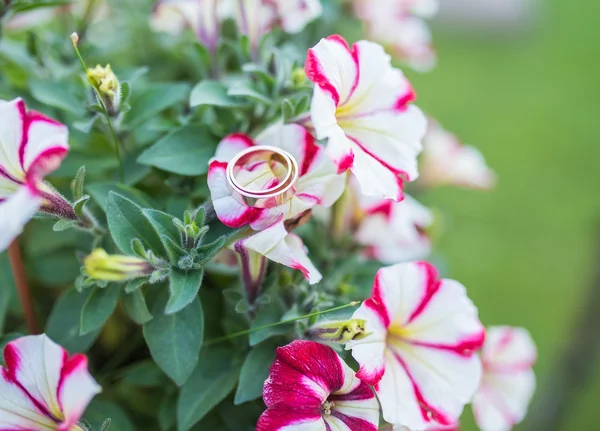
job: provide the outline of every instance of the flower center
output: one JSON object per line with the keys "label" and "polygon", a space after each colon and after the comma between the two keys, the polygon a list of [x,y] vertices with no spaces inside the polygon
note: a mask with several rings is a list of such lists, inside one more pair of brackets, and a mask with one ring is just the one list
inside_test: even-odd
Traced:
{"label": "flower center", "polygon": [[403,343],[408,338],[410,338],[411,331],[407,328],[399,324],[392,324],[388,330],[387,337],[386,341],[388,345],[397,345]]}
{"label": "flower center", "polygon": [[325,415],[331,415],[331,412],[334,407],[335,407],[335,403],[332,401],[325,401],[322,406],[322,409]]}

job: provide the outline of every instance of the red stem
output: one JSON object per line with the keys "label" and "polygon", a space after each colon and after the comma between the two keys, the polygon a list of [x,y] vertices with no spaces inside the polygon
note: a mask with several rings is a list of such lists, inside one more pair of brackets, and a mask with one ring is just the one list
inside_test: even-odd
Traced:
{"label": "red stem", "polygon": [[24,266],[18,242],[16,239],[8,248],[8,254],[12,270],[17,292],[24,314],[28,330],[30,334],[39,334],[40,332],[37,320],[35,313]]}

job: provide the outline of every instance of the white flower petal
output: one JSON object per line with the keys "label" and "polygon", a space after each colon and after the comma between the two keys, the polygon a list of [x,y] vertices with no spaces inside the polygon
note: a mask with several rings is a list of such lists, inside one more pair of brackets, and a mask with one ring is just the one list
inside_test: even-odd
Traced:
{"label": "white flower petal", "polygon": [[6,198],[0,199],[0,226],[3,226],[0,230],[0,251],[5,250],[18,235],[22,232],[25,225],[37,212],[41,204],[41,198],[27,186],[22,186],[11,196]]}
{"label": "white flower petal", "polygon": [[24,101],[20,98],[9,102],[0,100],[0,177],[8,179],[24,181],[24,171],[20,163],[19,152],[23,139],[23,131],[25,127],[26,115],[26,109]]}

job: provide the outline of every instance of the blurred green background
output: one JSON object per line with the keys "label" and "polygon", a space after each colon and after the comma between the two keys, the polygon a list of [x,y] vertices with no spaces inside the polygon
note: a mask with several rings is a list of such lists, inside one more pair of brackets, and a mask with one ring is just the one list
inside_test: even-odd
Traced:
{"label": "blurred green background", "polygon": [[[525,326],[530,330],[539,348],[539,358],[537,366],[538,388],[530,416],[548,413],[549,406],[541,404],[557,377],[554,367],[558,356],[572,341],[574,320],[580,313],[600,262],[598,251],[600,244],[600,170],[597,166],[600,155],[600,130],[598,122],[600,87],[599,33],[600,3],[596,0],[549,0],[540,2],[536,20],[526,29],[488,32],[453,28],[444,23],[434,26],[434,40],[439,56],[439,64],[430,74],[409,74],[418,94],[418,104],[464,141],[479,147],[500,178],[496,189],[488,193],[443,188],[422,199],[444,211],[446,230],[438,245],[448,262],[449,274],[466,285],[486,325],[507,324]],[[600,414],[597,407],[600,402],[600,364],[596,364],[586,388],[569,393],[571,407],[559,430],[596,429]],[[464,414],[465,431],[476,430],[470,414]],[[526,422],[516,430],[532,429]]]}

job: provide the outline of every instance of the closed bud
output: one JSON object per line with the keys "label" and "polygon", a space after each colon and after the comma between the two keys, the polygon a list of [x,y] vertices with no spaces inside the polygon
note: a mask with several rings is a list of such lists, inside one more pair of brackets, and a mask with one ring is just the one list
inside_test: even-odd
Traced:
{"label": "closed bud", "polygon": [[136,278],[146,276],[152,273],[155,269],[148,262],[140,258],[122,255],[109,255],[102,249],[96,249],[84,259],[84,273],[95,280],[116,281],[125,281]]}
{"label": "closed bud", "polygon": [[109,63],[104,67],[98,65],[94,68],[88,69],[87,74],[88,80],[93,87],[98,97],[104,104],[109,114],[113,116],[117,114],[119,110],[121,101],[121,86],[118,79],[112,70]]}
{"label": "closed bud", "polygon": [[307,76],[304,68],[299,68],[294,69],[291,74],[291,80],[294,87],[295,88],[301,87],[307,83]]}
{"label": "closed bud", "polygon": [[306,331],[307,338],[317,341],[344,344],[350,341],[355,341],[363,339],[371,334],[365,332],[366,321],[361,319],[350,319],[352,320],[340,321],[334,321],[322,323],[315,325]]}

